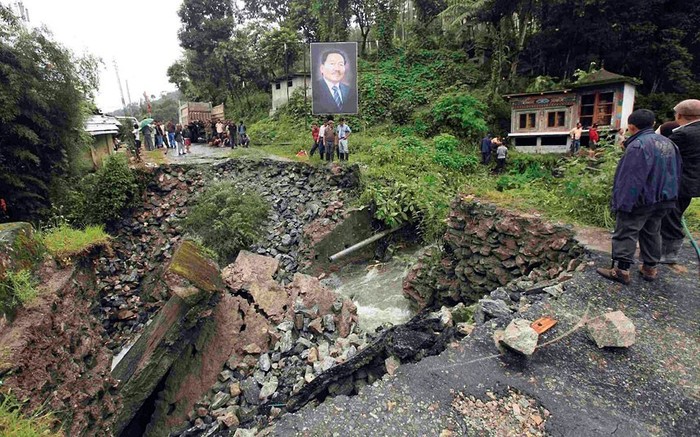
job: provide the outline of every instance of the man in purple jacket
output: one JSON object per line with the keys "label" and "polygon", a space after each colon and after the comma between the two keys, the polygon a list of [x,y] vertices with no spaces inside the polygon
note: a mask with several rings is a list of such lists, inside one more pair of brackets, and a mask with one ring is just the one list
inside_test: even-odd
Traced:
{"label": "man in purple jacket", "polygon": [[675,144],[667,138],[654,133],[653,128],[655,117],[654,112],[644,109],[633,111],[628,120],[628,130],[632,135],[625,143],[625,152],[617,167],[613,185],[612,208],[616,215],[616,226],[612,239],[612,265],[610,269],[598,268],[597,272],[605,278],[625,284],[631,283],[629,268],[634,262],[634,256],[638,240],[643,263],[639,270],[644,280],[653,281],[658,276],[657,268],[661,255],[661,221],[670,209],[674,208],[678,196],[681,167],[680,155]]}

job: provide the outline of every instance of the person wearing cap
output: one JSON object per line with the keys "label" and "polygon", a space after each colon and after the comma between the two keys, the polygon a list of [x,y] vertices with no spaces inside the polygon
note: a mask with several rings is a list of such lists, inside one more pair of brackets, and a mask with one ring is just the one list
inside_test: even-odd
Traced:
{"label": "person wearing cap", "polygon": [[681,161],[677,146],[669,139],[657,134],[653,130],[655,115],[651,110],[640,109],[633,112],[628,119],[628,130],[631,135],[625,142],[625,151],[617,166],[613,184],[612,207],[616,217],[616,224],[612,239],[612,268],[598,268],[597,273],[608,279],[626,284],[631,282],[629,269],[633,262],[638,241],[643,262],[639,270],[644,280],[653,281],[658,277],[657,266],[661,257],[661,236],[660,231],[662,219],[675,206],[678,196]]}
{"label": "person wearing cap", "polygon": [[690,99],[678,103],[674,108],[676,121],[680,126],[673,130],[669,137],[678,147],[682,161],[682,169],[679,194],[677,203],[662,222],[661,232],[662,240],[662,252],[661,263],[668,264],[677,264],[684,235],[682,220],[683,214],[690,204],[693,197],[700,197],[700,100]]}

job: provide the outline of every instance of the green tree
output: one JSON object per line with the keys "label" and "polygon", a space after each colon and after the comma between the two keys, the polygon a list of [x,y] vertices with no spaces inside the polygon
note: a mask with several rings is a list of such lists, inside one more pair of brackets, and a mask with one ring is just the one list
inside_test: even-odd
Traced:
{"label": "green tree", "polygon": [[384,57],[394,53],[393,37],[397,22],[399,10],[399,0],[376,0],[377,11],[376,14],[376,22],[377,38],[379,42],[379,55]]}
{"label": "green tree", "polygon": [[351,0],[350,6],[356,22],[359,28],[362,39],[361,48],[361,55],[364,56],[367,51],[367,43],[370,31],[374,27],[376,23],[377,5],[376,0]]}
{"label": "green tree", "polygon": [[220,54],[216,53],[221,44],[229,40],[233,32],[235,20],[231,1],[226,0],[184,0],[178,12],[183,25],[178,34],[180,44],[185,50],[184,59],[179,60],[168,69],[169,77],[187,97],[221,103],[232,90],[232,81],[226,60]]}
{"label": "green tree", "polygon": [[273,29],[263,35],[260,45],[264,59],[264,63],[270,77],[287,74],[297,61],[303,54],[303,46],[299,43],[299,38],[295,31],[285,28]]}
{"label": "green tree", "polygon": [[90,101],[97,86],[97,59],[90,56],[79,58],[53,41],[50,34],[43,28],[29,30],[23,27],[9,9],[0,4],[0,106],[0,197],[7,202],[10,220],[37,220],[47,213],[50,206],[50,186],[54,180],[67,174],[71,157],[76,155],[91,140],[84,131],[83,123],[91,108],[95,108]]}

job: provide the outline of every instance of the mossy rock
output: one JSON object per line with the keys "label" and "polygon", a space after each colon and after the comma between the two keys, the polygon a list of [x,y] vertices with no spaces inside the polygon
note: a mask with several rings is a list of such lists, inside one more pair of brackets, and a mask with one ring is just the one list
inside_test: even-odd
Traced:
{"label": "mossy rock", "polygon": [[451,313],[453,318],[454,323],[473,323],[473,318],[476,307],[476,304],[471,305],[467,306],[460,302],[460,303],[455,306],[451,309]]}

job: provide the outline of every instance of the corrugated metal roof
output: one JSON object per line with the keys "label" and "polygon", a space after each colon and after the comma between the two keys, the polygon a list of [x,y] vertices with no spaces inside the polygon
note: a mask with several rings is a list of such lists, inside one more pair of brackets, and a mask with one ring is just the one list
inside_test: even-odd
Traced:
{"label": "corrugated metal roof", "polygon": [[121,123],[113,116],[93,115],[85,122],[85,130],[93,136],[111,134],[118,134]]}

